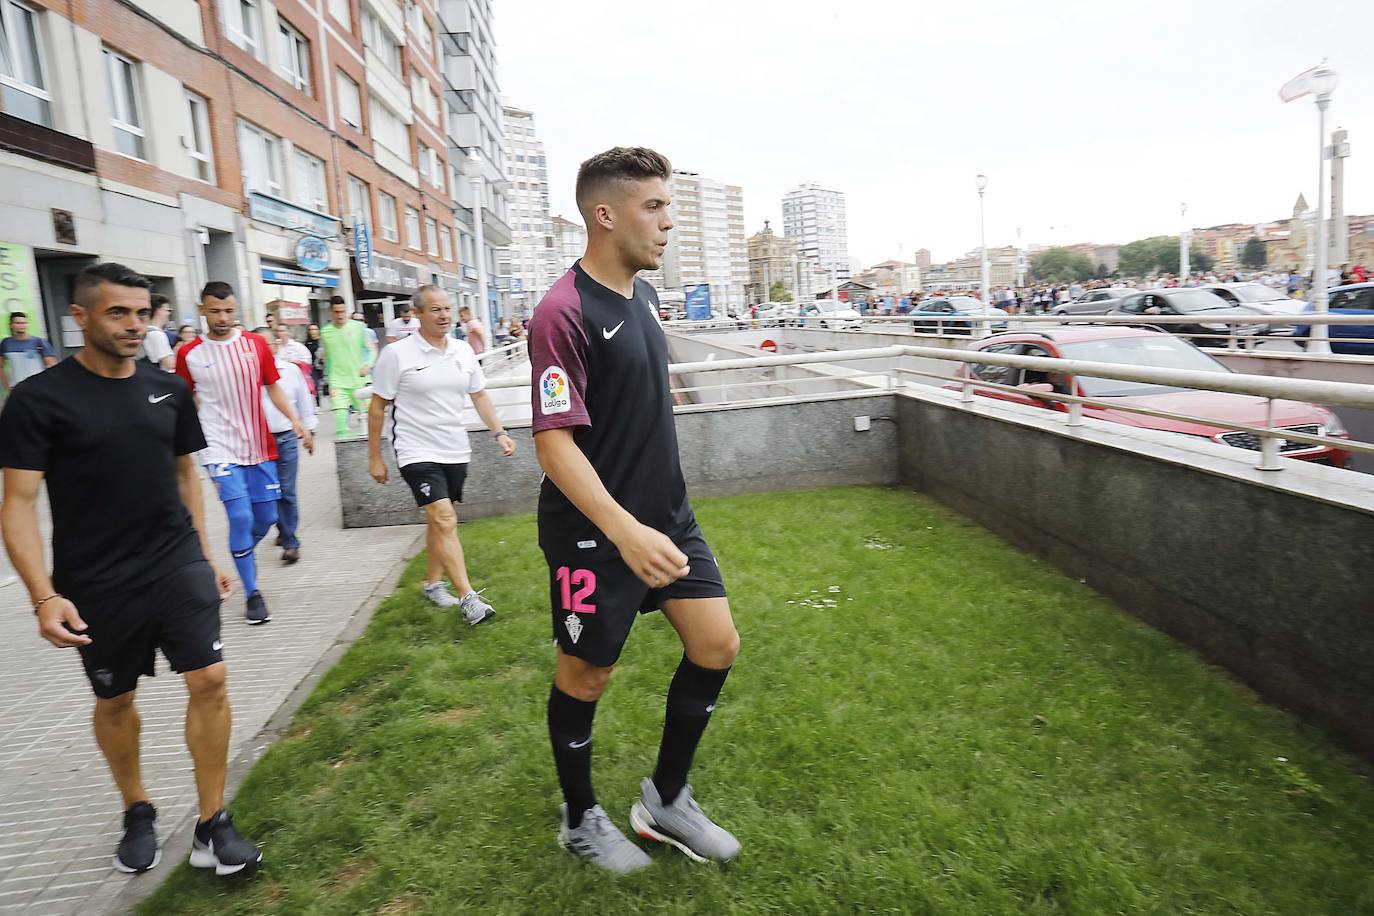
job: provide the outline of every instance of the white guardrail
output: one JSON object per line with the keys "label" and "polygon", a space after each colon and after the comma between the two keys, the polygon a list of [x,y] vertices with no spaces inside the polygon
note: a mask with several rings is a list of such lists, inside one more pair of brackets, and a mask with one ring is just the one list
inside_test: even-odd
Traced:
{"label": "white guardrail", "polygon": [[[1274,400],[1304,401],[1323,405],[1374,409],[1374,386],[1319,380],[1280,378],[1236,373],[1130,366],[1110,363],[906,345],[764,356],[672,364],[667,371],[672,376],[814,364],[839,365],[853,361],[890,360],[911,357],[959,363],[1000,366],[1073,376],[1081,376],[1253,396],[1267,400],[1266,426],[1252,426],[1201,416],[1174,413],[1120,403],[1119,399],[1086,397],[1004,385],[973,378],[962,378],[889,365],[887,369],[840,376],[728,382],[675,391],[725,390],[732,386],[758,387],[773,384],[808,384],[829,385],[867,382],[883,389],[903,388],[907,376],[926,377],[959,386],[961,404],[975,403],[975,390],[1000,390],[1065,404],[1066,423],[1070,426],[1082,426],[1084,404],[1163,418],[1198,423],[1260,437],[1260,469],[1281,470],[1280,447],[1284,440],[1374,455],[1374,444],[1334,436],[1310,434],[1273,425]],[[783,402],[809,396],[789,395],[777,398],[748,397],[722,403],[733,405]],[[530,386],[529,376],[489,380],[489,388],[514,388]],[[831,397],[854,393],[832,390]]]}

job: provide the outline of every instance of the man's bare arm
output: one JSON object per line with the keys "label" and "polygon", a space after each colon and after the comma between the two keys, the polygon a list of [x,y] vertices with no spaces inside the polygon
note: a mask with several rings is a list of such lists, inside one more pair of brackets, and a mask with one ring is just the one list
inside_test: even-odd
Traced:
{"label": "man's bare arm", "polygon": [[473,406],[481,419],[488,429],[504,437],[505,441],[500,443],[503,450],[503,455],[509,457],[514,451],[514,440],[506,434],[495,407],[488,392],[483,390],[470,395]]}
{"label": "man's bare arm", "polygon": [[43,603],[37,609],[40,635],[56,646],[63,648],[90,644],[93,640],[81,632],[88,629],[74,605],[63,596],[52,597],[56,591],[46,568],[37,510],[37,503],[44,475],[42,471],[6,467],[3,471],[4,501],[0,505],[0,529],[11,562],[27,589],[33,604]]}
{"label": "man's bare arm", "polygon": [[274,406],[292,423],[293,430],[296,436],[302,439],[306,438],[307,432],[290,401],[289,396],[279,381],[266,386],[269,398]]}
{"label": "man's bare arm", "polygon": [[374,393],[369,404],[368,415],[368,438],[369,474],[380,484],[386,484],[388,477],[388,472],[381,452],[381,433],[385,418],[386,407],[392,402]]}
{"label": "man's bare arm", "polygon": [[574,440],[572,428],[543,430],[534,435],[536,454],[543,470],[558,488],[583,514],[619,548],[623,560],[639,578],[652,587],[662,587],[688,573],[687,558],[666,535],[641,523],[619,504],[606,489],[598,474]]}

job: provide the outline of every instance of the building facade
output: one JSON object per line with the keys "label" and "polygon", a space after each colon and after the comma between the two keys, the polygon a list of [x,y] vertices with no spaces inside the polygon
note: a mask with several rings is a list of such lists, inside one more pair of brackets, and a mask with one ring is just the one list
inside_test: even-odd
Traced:
{"label": "building facade", "polygon": [[687,171],[674,169],[672,177],[672,216],[674,228],[668,235],[668,243],[661,271],[644,274],[645,278],[662,290],[683,293],[702,284],[710,285],[712,307],[740,311],[747,305],[746,292],[749,281],[749,263],[744,228],[742,189]]}
{"label": "building facade", "polygon": [[847,245],[847,223],[845,197],[842,192],[825,189],[816,184],[804,184],[785,195],[782,201],[784,235],[796,244],[798,256],[815,262],[823,271],[832,272],[841,279],[848,278],[851,271]]}
{"label": "building facade", "polygon": [[749,238],[747,244],[749,275],[747,298],[750,305],[772,300],[771,290],[774,284],[781,283],[792,299],[805,298],[798,295],[798,261],[795,244],[788,238],[775,234],[765,219],[764,229]]}
{"label": "building facade", "polygon": [[81,336],[67,316],[71,280],[85,265],[116,259],[144,273],[173,301],[176,320],[194,324],[199,287],[211,279],[234,285],[245,325],[253,326],[272,312],[290,324],[322,319],[330,295],[365,304],[372,324],[384,319],[389,297],[409,295],[422,283],[437,282],[460,297],[463,257],[443,110],[442,33],[432,0],[330,0],[309,6],[297,0],[129,0],[98,0],[75,7],[60,3],[2,0],[6,50],[0,61],[0,252],[41,328],[65,352],[81,346]]}
{"label": "building facade", "polygon": [[547,167],[543,144],[536,135],[533,113],[506,105],[504,111],[506,171],[510,181],[509,202],[511,245],[501,253],[498,268],[503,267],[511,308],[515,317],[526,317],[561,274],[559,253],[549,206]]}
{"label": "building facade", "polygon": [[571,268],[575,261],[582,257],[586,249],[587,239],[586,229],[580,223],[566,219],[559,214],[551,218],[558,260],[559,274]]}

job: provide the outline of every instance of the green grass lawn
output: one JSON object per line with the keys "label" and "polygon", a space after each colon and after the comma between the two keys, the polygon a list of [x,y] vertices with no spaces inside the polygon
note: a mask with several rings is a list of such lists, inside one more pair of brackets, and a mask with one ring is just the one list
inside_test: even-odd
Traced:
{"label": "green grass lawn", "polygon": [[[672,850],[653,851],[654,867],[619,880],[582,866],[555,845],[558,791],[547,744],[545,706],[553,666],[546,575],[531,516],[473,522],[461,529],[471,568],[500,613],[495,623],[474,630],[428,606],[418,593],[419,560],[358,641],[303,706],[289,732],[254,769],[232,804],[237,823],[266,852],[262,871],[237,883],[181,867],[141,910],[147,914],[574,913],[1082,913],[1353,914],[1374,912],[1374,787],[1352,759],[1169,639],[1135,621],[1081,585],[942,508],[906,492],[845,488],[705,501],[696,509],[723,567],[743,646],[692,772],[697,798],[745,847],[741,859],[728,867],[694,865]],[[665,691],[681,650],[665,620],[655,614],[640,619],[597,717],[594,775],[601,802],[627,832],[627,811],[655,759]]]}

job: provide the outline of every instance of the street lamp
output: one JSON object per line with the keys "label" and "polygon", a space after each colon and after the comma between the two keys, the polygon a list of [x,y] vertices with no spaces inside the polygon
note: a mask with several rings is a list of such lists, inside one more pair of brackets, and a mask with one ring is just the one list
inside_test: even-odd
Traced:
{"label": "street lamp", "polygon": [[[1328,309],[1327,289],[1328,249],[1328,230],[1325,213],[1327,188],[1327,176],[1326,115],[1332,95],[1339,81],[1339,75],[1324,63],[1295,77],[1280,89],[1280,98],[1287,103],[1309,94],[1314,95],[1319,115],[1319,177],[1316,208],[1316,246],[1312,293],[1312,314],[1326,316]],[[1310,339],[1307,345],[1308,353],[1330,354],[1328,325],[1314,323],[1310,330]]]}
{"label": "street lamp", "polygon": [[477,261],[478,305],[473,315],[485,315],[488,319],[488,328],[496,327],[494,317],[490,313],[488,298],[482,205],[484,179],[483,175],[484,171],[482,160],[474,146],[463,159],[461,172],[470,181],[473,203],[472,207]]}
{"label": "street lamp", "polygon": [[1179,285],[1186,285],[1186,281],[1190,273],[1189,251],[1190,233],[1186,223],[1187,203],[1180,203],[1181,226],[1180,230],[1179,277]]}
{"label": "street lamp", "polygon": [[980,171],[975,180],[980,206],[980,244],[981,266],[981,291],[984,317],[990,316],[989,264],[986,248],[984,205],[984,195],[988,182],[987,176]]}

